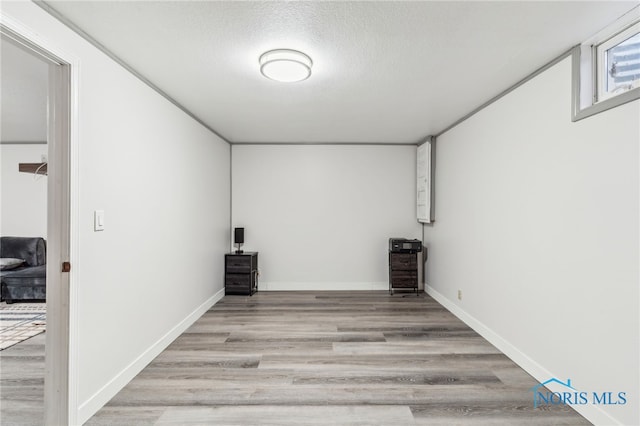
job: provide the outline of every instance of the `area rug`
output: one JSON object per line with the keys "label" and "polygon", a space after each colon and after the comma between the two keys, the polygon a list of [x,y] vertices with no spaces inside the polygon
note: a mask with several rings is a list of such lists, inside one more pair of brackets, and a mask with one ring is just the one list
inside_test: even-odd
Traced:
{"label": "area rug", "polygon": [[46,303],[21,303],[7,304],[1,301],[0,306],[0,351],[10,347],[16,344],[45,331],[46,327]]}

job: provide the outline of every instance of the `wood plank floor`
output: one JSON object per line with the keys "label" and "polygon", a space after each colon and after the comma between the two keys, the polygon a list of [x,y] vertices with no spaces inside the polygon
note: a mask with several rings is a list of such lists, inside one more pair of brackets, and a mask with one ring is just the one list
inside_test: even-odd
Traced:
{"label": "wood plank floor", "polygon": [[43,424],[44,413],[45,332],[26,340],[0,352],[0,425],[5,426],[14,425],[18,426],[28,425],[39,426]]}
{"label": "wood plank floor", "polygon": [[[389,295],[385,292],[258,292],[253,297],[227,296],[204,315],[162,353],[89,421],[88,425],[473,425],[581,425],[589,423],[568,407],[560,406],[534,408],[530,388],[538,383],[486,341],[427,295]],[[1,372],[2,425],[16,413],[25,410],[24,422],[6,424],[29,424],[34,415],[33,403],[41,399],[42,378],[21,379]],[[43,361],[31,348],[22,350],[26,363]],[[2,361],[18,363],[19,355],[4,354],[0,353]],[[39,366],[33,370],[41,373],[43,368]]]}

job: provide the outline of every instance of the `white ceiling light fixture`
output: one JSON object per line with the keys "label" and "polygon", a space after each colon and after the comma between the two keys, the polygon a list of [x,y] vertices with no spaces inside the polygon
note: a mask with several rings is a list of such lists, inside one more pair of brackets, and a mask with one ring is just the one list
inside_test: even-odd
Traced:
{"label": "white ceiling light fixture", "polygon": [[261,73],[266,77],[273,80],[281,82],[297,82],[307,79],[311,74],[311,70],[313,63],[310,57],[302,52],[289,49],[278,49],[264,52],[259,59]]}

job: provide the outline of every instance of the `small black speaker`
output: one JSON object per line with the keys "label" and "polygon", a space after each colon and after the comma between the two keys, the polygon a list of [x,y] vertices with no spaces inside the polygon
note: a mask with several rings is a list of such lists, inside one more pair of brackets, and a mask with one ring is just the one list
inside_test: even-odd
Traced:
{"label": "small black speaker", "polygon": [[235,244],[243,244],[244,242],[244,228],[235,228],[234,233],[234,240]]}

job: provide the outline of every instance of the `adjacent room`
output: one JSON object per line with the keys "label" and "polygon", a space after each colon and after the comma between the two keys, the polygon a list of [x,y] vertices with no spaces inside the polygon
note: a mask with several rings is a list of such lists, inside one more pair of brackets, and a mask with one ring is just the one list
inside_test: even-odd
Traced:
{"label": "adjacent room", "polygon": [[1,106],[2,122],[0,140],[1,179],[0,196],[0,257],[3,261],[0,277],[1,282],[0,321],[1,350],[42,332],[45,328],[47,211],[47,117],[48,67],[46,63],[3,37],[0,41],[2,80],[2,99]]}
{"label": "adjacent room", "polygon": [[[46,332],[0,351],[0,414],[7,423],[23,425],[190,424],[278,425],[565,424],[640,424],[640,11],[637,1],[422,1],[410,2],[48,1],[0,3],[2,105],[27,105],[36,87],[21,85],[35,68],[47,82],[35,135],[7,135],[8,122],[30,121],[33,107],[2,118],[1,234],[5,237],[38,237],[46,248]],[[41,297],[14,297],[26,288],[2,270],[2,306],[45,304]]]}

